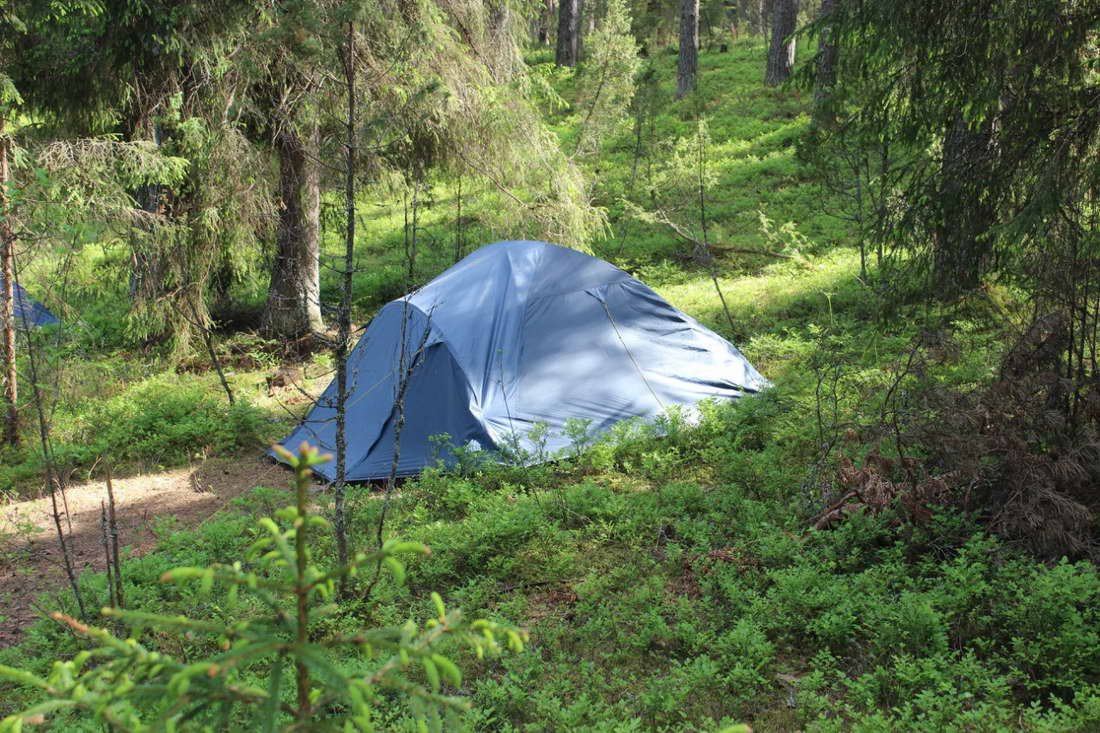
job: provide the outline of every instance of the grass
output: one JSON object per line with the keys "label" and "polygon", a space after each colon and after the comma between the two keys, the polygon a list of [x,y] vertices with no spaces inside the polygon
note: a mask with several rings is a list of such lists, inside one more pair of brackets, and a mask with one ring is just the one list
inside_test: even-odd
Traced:
{"label": "grass", "polygon": [[[777,387],[759,398],[708,408],[700,425],[624,426],[578,457],[544,467],[487,467],[468,476],[429,471],[394,495],[386,535],[424,541],[434,552],[411,566],[407,586],[380,585],[374,600],[344,604],[327,628],[338,630],[426,615],[431,589],[475,616],[511,620],[531,630],[529,651],[497,662],[475,662],[463,691],[475,705],[464,726],[470,731],[710,731],[735,721],[751,721],[757,731],[1086,731],[1100,729],[1100,575],[1087,563],[1042,564],[983,532],[975,517],[942,512],[923,524],[857,514],[831,531],[807,530],[810,514],[821,505],[811,474],[831,416],[859,439],[839,450],[858,462],[874,442],[873,426],[913,341],[924,328],[952,321],[949,356],[928,365],[930,380],[966,385],[987,379],[1001,349],[1002,335],[976,325],[962,308],[946,316],[912,304],[886,320],[858,278],[858,254],[840,221],[826,213],[830,196],[800,167],[793,147],[807,121],[798,92],[762,87],[762,45],[752,40],[735,43],[728,53],[703,52],[700,100],[672,100],[675,57],[655,52],[650,59],[659,82],[642,169],[659,168],[669,141],[693,135],[698,108],[707,116],[717,181],[709,190],[709,215],[724,244],[751,250],[775,249],[759,218],[795,223],[799,255],[789,260],[731,254],[721,260],[719,281],[734,323],[727,323],[708,273],[682,260],[683,246],[665,228],[627,219],[620,200],[629,193],[634,152],[629,124],[591,167],[594,201],[608,209],[613,231],[592,250],[637,274],[675,305],[732,339]],[[65,449],[125,451],[133,463],[171,464],[199,445],[219,452],[252,451],[289,419],[262,386],[273,365],[245,335],[227,335],[223,341],[257,356],[230,376],[246,406],[229,411],[210,373],[169,373],[155,357],[142,361],[119,345],[89,353],[59,408],[54,430]],[[157,552],[125,562],[126,596],[135,606],[214,618],[228,613],[209,600],[156,582],[165,569],[240,558],[254,517],[287,503],[280,487],[261,487],[195,530],[162,529]],[[381,191],[365,196],[360,258],[367,265],[354,277],[360,319],[403,290],[401,203]],[[425,246],[415,279],[422,282],[449,265],[455,190],[441,181],[423,215]],[[42,670],[78,645],[54,626],[40,623],[19,648],[0,651],[0,661]],[[350,497],[352,537],[363,546],[372,537],[383,501],[363,489]],[[493,193],[482,191],[463,204],[471,218],[469,241],[489,241]],[[214,647],[212,638],[158,638],[173,653],[196,657]],[[565,109],[551,119],[564,139],[574,132],[579,111]],[[0,688],[0,712],[29,698],[28,691]],[[103,577],[86,573],[82,581],[91,594],[105,595]],[[317,387],[325,382],[323,358],[309,366]],[[339,234],[328,231],[325,251],[336,254]],[[573,82],[568,73],[555,81],[567,98]],[[335,276],[325,273],[324,293],[334,299]],[[332,545],[322,538],[314,552],[330,556]],[[8,475],[33,461],[4,463]],[[381,729],[399,728],[402,720],[384,719]]]}
{"label": "grass", "polygon": [[[783,394],[710,410],[702,425],[662,437],[642,430],[602,443],[576,461],[532,469],[493,468],[466,478],[432,471],[403,487],[390,508],[389,534],[431,543],[433,555],[410,566],[407,586],[382,585],[371,603],[349,602],[326,624],[334,633],[374,621],[388,623],[426,614],[429,589],[474,615],[521,622],[532,634],[528,652],[493,662],[464,661],[473,668],[465,689],[477,711],[466,719],[466,730],[713,730],[733,720],[750,720],[758,730],[928,730],[1089,730],[1100,722],[1100,689],[1094,676],[1100,653],[1100,577],[1090,563],[1043,565],[982,534],[969,518],[940,514],[924,526],[895,526],[891,516],[855,517],[832,532],[806,532],[798,506],[799,444],[772,440],[789,429]],[[226,613],[204,595],[155,582],[167,568],[237,558],[249,542],[252,517],[285,503],[285,492],[262,488],[196,530],[165,533],[157,553],[125,563],[128,599],[144,607],[216,619]],[[75,643],[54,626],[40,625],[23,646],[0,654],[40,669]],[[351,501],[353,537],[370,537],[382,502],[358,492]],[[164,639],[174,653],[194,656],[214,648],[215,639]],[[87,590],[103,593],[101,577],[85,577]],[[326,536],[314,549],[323,556],[334,552]]]}

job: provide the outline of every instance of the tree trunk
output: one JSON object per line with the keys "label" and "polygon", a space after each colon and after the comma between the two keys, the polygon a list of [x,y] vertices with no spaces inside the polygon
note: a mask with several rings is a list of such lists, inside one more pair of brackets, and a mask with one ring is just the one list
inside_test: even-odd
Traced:
{"label": "tree trunk", "polygon": [[[348,358],[351,347],[351,315],[356,215],[355,178],[358,163],[357,124],[355,25],[349,21],[344,64],[347,99],[346,130],[345,205],[346,223],[340,305],[338,319],[338,336],[334,355],[337,369],[336,422],[336,473],[334,489],[334,520],[333,524],[339,563],[345,568],[349,560],[345,506],[347,458],[347,436]],[[347,593],[347,576],[341,576],[339,587],[342,596]]]}
{"label": "tree trunk", "polygon": [[0,117],[0,291],[0,329],[2,337],[4,396],[4,443],[14,447],[19,441],[18,426],[14,302],[14,242],[8,208],[9,204],[7,192],[9,180],[8,147],[5,131],[5,120]]}
{"label": "tree trunk", "polygon": [[455,265],[464,257],[464,221],[462,215],[462,185],[463,179],[461,171],[458,176],[457,185],[457,194],[456,196],[457,208],[455,227],[454,250],[453,255]]}
{"label": "tree trunk", "polygon": [[813,110],[813,120],[815,124],[831,124],[835,119],[835,115],[829,103],[829,99],[836,82],[836,67],[838,53],[832,23],[838,0],[822,0],[818,17],[819,21],[818,56],[814,87]]}
{"label": "tree trunk", "polygon": [[319,297],[319,271],[320,171],[316,159],[319,143],[319,129],[314,123],[306,142],[294,129],[284,129],[277,134],[275,145],[279,156],[281,205],[276,234],[276,253],[267,302],[261,322],[261,330],[270,336],[295,337],[308,333],[317,333],[323,330]]}
{"label": "tree trunk", "polygon": [[488,15],[486,29],[490,38],[501,38],[508,37],[511,31],[510,26],[513,20],[509,6],[504,3],[491,6]]}
{"label": "tree trunk", "polygon": [[555,4],[554,0],[545,0],[543,10],[539,15],[538,26],[538,41],[539,45],[546,45],[549,41],[551,28],[555,13]]}
{"label": "tree trunk", "polygon": [[698,62],[699,34],[699,0],[681,0],[679,61],[677,75],[677,97],[681,98],[695,90]]}
{"label": "tree trunk", "polygon": [[662,13],[662,0],[646,0],[645,7],[639,18],[644,20],[645,25],[641,30],[640,38],[643,39],[642,46],[642,55],[648,57],[650,53],[649,49],[652,48],[654,52],[663,47],[665,30],[661,21]]}
{"label": "tree trunk", "polygon": [[767,0],[758,0],[756,4],[756,11],[754,20],[756,21],[758,35],[760,35],[764,40],[765,45],[769,45],[770,41],[770,33],[771,25],[769,21],[771,9]]}
{"label": "tree trunk", "polygon": [[[131,265],[129,283],[129,292],[132,307],[138,307],[139,301],[154,302],[160,295],[162,290],[160,261],[150,252],[149,240],[152,234],[145,230],[139,238],[131,240]],[[142,210],[152,215],[162,213],[163,203],[163,188],[160,184],[150,183],[138,187],[135,193],[135,198]],[[163,140],[163,131],[160,125],[151,124],[152,143],[159,149]],[[137,140],[146,128],[144,123],[138,122],[130,126],[131,131],[128,136],[131,141]]]}
{"label": "tree trunk", "polygon": [[557,65],[571,67],[576,65],[578,50],[578,38],[579,6],[580,0],[559,0],[558,32],[555,61]]}
{"label": "tree trunk", "polygon": [[974,130],[959,114],[945,133],[938,200],[940,217],[934,237],[933,270],[933,284],[937,298],[949,299],[974,289],[980,284],[983,268],[991,249],[991,240],[987,237],[995,219],[994,207],[986,195],[983,181],[989,181],[994,174],[993,122],[988,122]]}
{"label": "tree trunk", "polygon": [[790,77],[794,65],[796,50],[796,40],[794,36],[796,28],[798,12],[798,0],[776,0],[772,10],[772,23],[771,42],[769,48],[765,81],[768,86],[780,85]]}
{"label": "tree trunk", "polygon": [[580,14],[584,21],[583,28],[583,32],[579,33],[577,42],[578,48],[578,58],[581,59],[587,58],[588,51],[585,47],[586,40],[591,38],[595,34],[597,18],[599,14],[598,0],[580,0]]}

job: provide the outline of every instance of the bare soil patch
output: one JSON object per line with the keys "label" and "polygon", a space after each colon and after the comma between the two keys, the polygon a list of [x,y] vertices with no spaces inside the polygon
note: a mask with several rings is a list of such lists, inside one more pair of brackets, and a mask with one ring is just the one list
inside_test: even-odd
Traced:
{"label": "bare soil patch", "polygon": [[[262,456],[211,458],[199,465],[160,473],[117,478],[113,481],[118,529],[124,557],[144,554],[155,547],[154,523],[161,517],[174,517],[183,527],[196,526],[226,504],[229,500],[256,486],[285,486],[289,476],[287,470]],[[51,609],[42,594],[50,592],[69,593],[48,496],[9,504],[0,509],[0,649],[18,642],[25,627]],[[65,493],[72,527],[71,546],[77,573],[90,569],[101,571],[106,568],[100,520],[101,502],[107,500],[104,481],[71,486]]]}

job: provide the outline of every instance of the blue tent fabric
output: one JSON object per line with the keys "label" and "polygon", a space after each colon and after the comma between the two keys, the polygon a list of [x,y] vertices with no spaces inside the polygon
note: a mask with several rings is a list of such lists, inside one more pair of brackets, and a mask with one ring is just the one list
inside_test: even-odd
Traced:
{"label": "blue tent fabric", "polygon": [[[31,328],[57,324],[61,321],[42,304],[33,300],[19,283],[14,282],[14,319],[17,330],[25,330]],[[0,277],[0,287],[4,286],[4,281]]]}
{"label": "blue tent fabric", "polygon": [[[473,445],[492,452],[541,424],[548,428],[547,455],[570,445],[564,429],[571,417],[587,421],[596,434],[627,418],[654,419],[673,406],[689,406],[707,398],[734,399],[770,386],[736,347],[666,302],[651,289],[607,262],[560,246],[535,241],[507,241],[482,247],[417,291],[383,306],[349,357],[349,384],[347,406],[347,480],[357,481],[384,478],[390,474],[396,430],[395,404],[403,373],[408,373],[397,475],[411,475],[439,460],[452,461],[449,450],[436,436],[447,434],[449,446]],[[303,440],[335,454],[336,385],[333,381],[299,427],[281,443],[293,452]],[[336,464],[332,460],[314,470],[332,481]]]}

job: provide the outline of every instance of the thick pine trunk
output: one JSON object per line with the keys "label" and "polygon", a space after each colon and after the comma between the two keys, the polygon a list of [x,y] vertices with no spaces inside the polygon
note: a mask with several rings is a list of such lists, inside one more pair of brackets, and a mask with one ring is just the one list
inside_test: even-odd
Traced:
{"label": "thick pine trunk", "polygon": [[317,333],[323,330],[319,298],[319,273],[320,171],[316,160],[319,132],[314,125],[307,141],[289,127],[278,133],[275,142],[280,164],[280,194],[281,204],[276,233],[276,253],[266,306],[261,323],[261,330],[270,336],[295,337],[308,333]]}
{"label": "thick pine trunk", "polygon": [[798,0],[776,0],[772,10],[772,30],[767,62],[765,81],[768,86],[777,86],[789,78],[794,66],[796,47],[795,33],[798,13]]}
{"label": "thick pine trunk", "polygon": [[813,119],[816,124],[830,124],[835,117],[829,103],[829,99],[836,82],[836,68],[838,53],[832,25],[839,0],[822,0],[818,17],[820,26],[818,43],[819,45],[814,87],[813,110]]}
{"label": "thick pine trunk", "polygon": [[991,121],[973,130],[959,114],[945,133],[939,192],[940,219],[934,237],[933,282],[937,297],[948,299],[974,289],[980,284],[983,268],[991,251],[991,241],[988,235],[995,218],[995,212],[982,184],[993,176],[994,162],[993,130]]}
{"label": "thick pine trunk", "polygon": [[679,60],[677,74],[677,97],[682,97],[695,90],[698,61],[699,35],[699,0],[681,0],[680,11],[680,35]]}
{"label": "thick pine trunk", "polygon": [[578,53],[578,28],[580,9],[580,0],[559,0],[558,31],[555,60],[557,65],[571,67],[576,65]]}
{"label": "thick pine trunk", "polygon": [[5,135],[5,121],[0,117],[0,292],[0,336],[2,336],[3,372],[4,443],[13,446],[18,444],[17,380],[16,369],[14,301],[14,242],[8,210],[9,203],[7,193],[9,180],[8,147]]}

